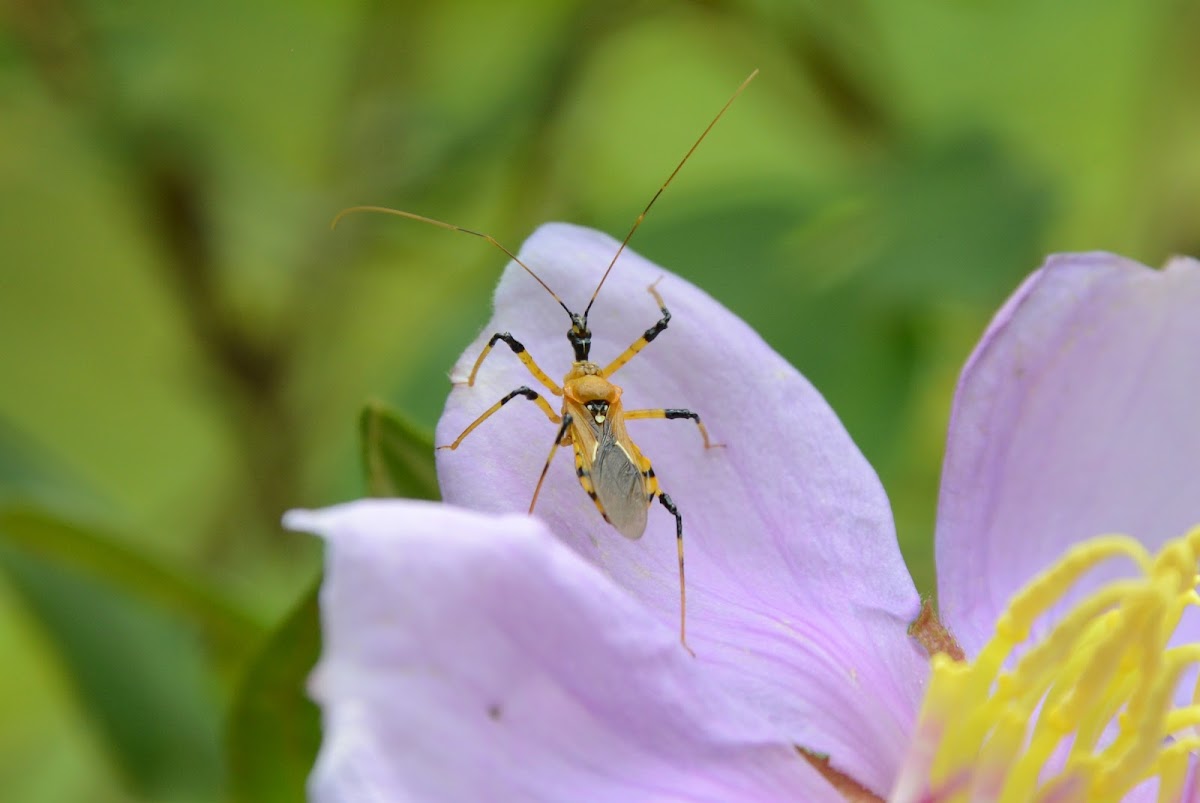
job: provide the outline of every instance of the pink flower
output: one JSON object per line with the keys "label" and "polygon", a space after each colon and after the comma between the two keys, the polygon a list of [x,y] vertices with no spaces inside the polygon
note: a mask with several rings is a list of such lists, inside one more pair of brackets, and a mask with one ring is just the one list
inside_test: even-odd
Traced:
{"label": "pink flower", "polygon": [[[1027,765],[958,758],[944,739],[996,685],[985,677],[981,696],[956,697],[908,629],[922,606],[899,552],[887,499],[876,476],[819,393],[745,324],[700,290],[627,251],[592,309],[593,357],[604,364],[659,318],[646,286],[655,281],[673,315],[669,329],[615,376],[628,407],[690,407],[727,448],[706,450],[689,421],[635,421],[628,427],[684,516],[690,656],[679,646],[674,521],[655,504],[644,538],[630,542],[606,524],[576,482],[569,455],[552,465],[533,520],[523,515],[556,430],[537,407],[517,398],[452,451],[438,452],[439,475],[446,504],[364,500],[322,511],[289,513],[287,526],[320,534],[330,542],[322,605],[326,648],[312,685],[325,717],[325,740],[310,786],[315,800],[714,800],[843,800],[832,782],[852,779],[869,796],[935,800],[985,789],[1001,800],[1006,786],[1030,777]],[[1128,532],[1153,553],[1200,521],[1200,262],[1178,259],[1159,272],[1108,254],[1054,257],[1002,307],[962,374],[950,430],[936,531],[942,620],[976,666],[1013,598],[1082,538]],[[556,380],[570,365],[566,315],[527,274],[510,264],[496,292],[496,315],[452,372],[462,380],[492,332],[511,331]],[[574,309],[582,308],[617,246],[606,234],[552,223],[528,239],[520,255]],[[455,387],[438,428],[438,443],[449,443],[481,411],[517,386],[534,384],[519,361],[503,347],[487,359],[473,388]],[[1048,636],[1069,611],[1131,567],[1105,563],[1073,584],[1062,581],[1036,608],[1029,644]],[[1199,642],[1200,622],[1181,606],[1171,645]],[[1032,772],[1087,780],[1058,753]],[[1030,646],[1018,642],[1000,661],[1011,669]],[[1088,546],[1083,565],[1101,564],[1100,552]],[[1193,694],[1190,685],[1174,694],[1183,710]],[[1101,746],[1118,738],[1109,722]],[[1132,793],[1154,795],[1153,780]]]}

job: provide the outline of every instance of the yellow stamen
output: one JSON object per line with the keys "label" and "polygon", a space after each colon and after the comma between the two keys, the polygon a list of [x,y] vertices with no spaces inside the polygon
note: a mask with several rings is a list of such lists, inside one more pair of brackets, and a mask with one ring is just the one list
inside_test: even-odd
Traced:
{"label": "yellow stamen", "polygon": [[[943,654],[932,656],[930,680],[910,755],[893,792],[892,801],[1070,801],[1117,801],[1148,778],[1158,779],[1160,801],[1176,800],[1184,785],[1191,755],[1200,751],[1200,679],[1188,705],[1175,705],[1180,678],[1200,660],[1200,643],[1168,647],[1185,609],[1199,605],[1197,563],[1200,553],[1200,525],[1151,556],[1136,539],[1118,535],[1102,536],[1079,544],[1015,595],[997,622],[994,635],[972,661],[955,661]],[[1103,585],[1061,614],[1056,610],[1082,576],[1100,564],[1120,556],[1132,560],[1136,575]],[[1057,620],[1044,634],[1033,627],[1052,610]]]}

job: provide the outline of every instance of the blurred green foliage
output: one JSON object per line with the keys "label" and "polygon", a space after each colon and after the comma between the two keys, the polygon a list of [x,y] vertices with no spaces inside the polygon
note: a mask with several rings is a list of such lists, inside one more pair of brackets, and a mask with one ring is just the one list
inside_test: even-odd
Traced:
{"label": "blurred green foliage", "polygon": [[1024,0],[572,2],[162,4],[11,0],[0,8],[0,646],[0,789],[6,799],[29,801],[288,799],[298,795],[317,735],[302,683],[317,650],[313,589],[321,557],[313,540],[279,531],[280,512],[376,492],[428,496],[428,464],[418,461],[447,392],[445,371],[482,324],[503,258],[476,241],[429,228],[362,217],[329,232],[331,215],[351,203],[386,203],[485,230],[514,247],[540,222],[559,218],[621,233],[732,89],[755,66],[763,72],[681,174],[636,237],[636,249],[698,283],[743,316],[823,390],[883,479],[894,502],[903,547],[922,591],[934,590],[930,544],[942,443],[955,376],[991,312],[1048,251],[1109,248],[1157,265],[1172,253],[1200,251],[1194,211],[1200,201],[1200,56],[1193,44],[1200,4],[1186,0]]}

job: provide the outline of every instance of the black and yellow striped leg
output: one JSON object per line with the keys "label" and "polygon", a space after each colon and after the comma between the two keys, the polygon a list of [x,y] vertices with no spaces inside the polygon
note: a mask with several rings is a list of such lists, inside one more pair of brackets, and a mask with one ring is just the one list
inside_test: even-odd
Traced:
{"label": "black and yellow striped leg", "polygon": [[711,442],[707,431],[698,414],[690,410],[677,408],[667,408],[665,409],[646,409],[625,411],[624,415],[627,420],[634,419],[689,419],[695,422],[702,436],[705,448],[724,447],[724,444]]}
{"label": "black and yellow striped leg", "polygon": [[609,377],[627,363],[660,334],[667,329],[671,319],[671,315],[656,287],[661,277],[647,288],[658,304],[663,317],[653,326],[644,332],[642,336],[602,370],[601,376],[605,378]]}
{"label": "black and yellow striped leg", "polygon": [[660,503],[674,516],[676,524],[676,530],[680,587],[680,641],[683,646],[694,658],[695,654],[686,642],[686,590],[684,564],[683,528],[681,515],[669,495],[659,492],[658,497]]}
{"label": "black and yellow striped leg", "polygon": [[532,375],[554,395],[561,396],[563,391],[537,364],[522,344],[507,332],[493,334],[477,359],[471,371],[466,384],[469,386],[473,386],[477,373],[485,359],[497,342],[503,341],[522,362]]}
{"label": "black and yellow striped leg", "polygon": [[487,410],[468,426],[453,443],[436,447],[440,449],[448,449],[455,450],[469,434],[494,413],[518,395],[536,403],[553,423],[559,423],[562,419],[551,407],[544,397],[526,386],[522,386],[512,391]]}
{"label": "black and yellow striped leg", "polygon": [[569,413],[565,413],[562,420],[562,424],[559,430],[546,461],[545,462],[531,501],[528,512],[532,514],[542,486],[552,461],[559,448],[570,442],[564,443],[564,438],[569,430],[573,420],[573,416]]}

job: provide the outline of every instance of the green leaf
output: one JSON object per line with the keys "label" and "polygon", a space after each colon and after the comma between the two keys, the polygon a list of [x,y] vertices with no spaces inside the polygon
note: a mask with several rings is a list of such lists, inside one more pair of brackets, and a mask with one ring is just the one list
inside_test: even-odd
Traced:
{"label": "green leaf", "polygon": [[[62,660],[65,673],[133,793],[147,799],[215,799],[224,783],[224,768],[220,748],[220,703],[200,641],[192,629],[180,626],[179,620],[77,570],[14,547],[11,539],[0,540],[0,568],[43,629]],[[8,521],[0,529],[7,535],[13,523]]]}
{"label": "green leaf", "polygon": [[380,401],[372,400],[365,405],[360,417],[360,427],[362,455],[369,494],[378,497],[398,497],[436,500],[440,498],[433,456],[434,448],[431,437]]}
{"label": "green leaf", "polygon": [[1041,246],[1050,223],[1052,194],[1047,180],[1025,169],[993,135],[971,132],[938,143],[913,145],[900,149],[868,187],[861,216],[850,231],[835,232],[844,238],[856,233],[874,240],[879,247],[854,266],[862,292],[892,304],[971,303],[992,307],[1041,263]]}
{"label": "green leaf", "polygon": [[[250,667],[235,701],[230,721],[228,749],[234,800],[249,803],[282,803],[304,799],[306,779],[314,764],[320,743],[320,713],[307,696],[304,686],[320,654],[319,584],[314,584],[291,614],[276,629]],[[373,401],[365,406],[360,417],[363,462],[371,495],[432,499],[438,498],[432,438],[381,402]]]}
{"label": "green leaf", "polygon": [[225,655],[236,658],[249,652],[262,637],[262,626],[242,609],[193,576],[159,563],[124,546],[116,536],[91,526],[73,522],[28,503],[14,502],[0,506],[0,545],[16,546],[20,552],[47,564],[53,564],[103,582],[146,604],[158,607],[197,624]]}
{"label": "green leaf", "polygon": [[314,584],[296,607],[267,640],[264,648],[250,666],[232,710],[228,746],[234,800],[249,803],[289,803],[305,799],[305,781],[315,761],[320,742],[320,719],[318,709],[306,696],[305,683],[320,653],[320,627],[318,605],[318,584]]}
{"label": "green leaf", "polygon": [[77,478],[71,476],[64,466],[51,458],[43,447],[4,416],[0,414],[0,490],[6,497],[37,498],[57,498],[58,503],[87,504],[96,505],[95,495],[84,490]]}
{"label": "green leaf", "polygon": [[[250,667],[235,702],[231,718],[228,745],[234,800],[258,803],[287,802],[304,799],[306,779],[314,763],[320,743],[320,713],[305,693],[305,683],[320,654],[319,585],[314,584],[288,618],[277,628]],[[378,496],[438,499],[432,438],[380,401],[371,401],[364,408],[360,418],[363,462],[370,494]]]}

